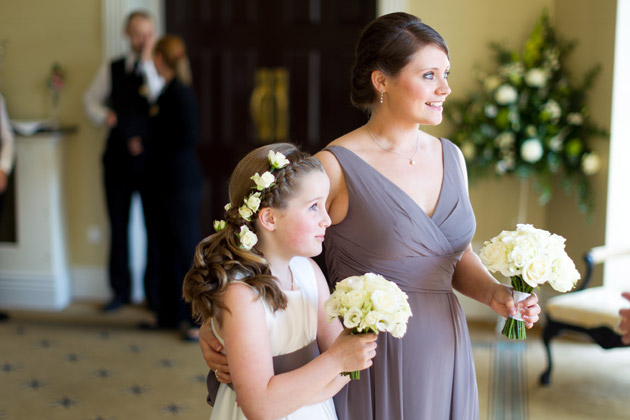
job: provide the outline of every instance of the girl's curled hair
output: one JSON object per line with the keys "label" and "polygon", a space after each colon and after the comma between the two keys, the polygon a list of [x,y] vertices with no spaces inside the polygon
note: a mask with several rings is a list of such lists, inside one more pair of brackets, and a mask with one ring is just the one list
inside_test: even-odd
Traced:
{"label": "girl's curled hair", "polygon": [[237,280],[247,284],[257,292],[258,298],[262,298],[275,310],[286,308],[287,299],[270,270],[269,264],[262,254],[254,248],[247,250],[241,248],[237,235],[243,225],[256,232],[256,214],[249,223],[239,215],[238,209],[256,184],[250,178],[256,173],[261,174],[271,169],[268,157],[269,151],[282,154],[291,162],[283,168],[274,170],[275,183],[262,192],[260,207],[285,208],[287,202],[300,186],[300,178],[315,171],[324,172],[322,165],[317,159],[299,150],[295,145],[288,143],[276,143],[260,147],[250,152],[238,163],[231,176],[229,185],[230,207],[225,214],[226,228],[203,239],[196,248],[192,267],[185,276],[183,291],[185,300],[192,305],[193,316],[204,321],[211,317],[221,323],[222,319],[221,314],[226,308],[222,300],[231,281]]}

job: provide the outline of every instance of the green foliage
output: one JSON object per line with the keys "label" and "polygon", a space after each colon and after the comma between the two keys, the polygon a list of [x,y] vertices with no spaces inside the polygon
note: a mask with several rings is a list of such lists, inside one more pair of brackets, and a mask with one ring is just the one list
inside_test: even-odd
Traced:
{"label": "green foliage", "polygon": [[576,196],[580,213],[591,213],[593,206],[589,177],[599,170],[599,158],[588,145],[588,139],[594,136],[607,136],[606,131],[596,127],[590,119],[586,105],[586,92],[591,88],[600,69],[599,65],[594,65],[579,84],[572,82],[564,62],[576,43],[559,40],[551,26],[547,13],[543,12],[520,54],[494,42],[490,43],[496,62],[496,69],[487,73],[479,72],[477,78],[481,89],[464,100],[451,102],[446,109],[446,116],[454,123],[455,133],[450,137],[461,149],[467,161],[469,173],[472,180],[492,173],[498,176],[509,174],[532,178],[540,205],[547,203],[552,195],[553,180],[557,178],[565,191]]}

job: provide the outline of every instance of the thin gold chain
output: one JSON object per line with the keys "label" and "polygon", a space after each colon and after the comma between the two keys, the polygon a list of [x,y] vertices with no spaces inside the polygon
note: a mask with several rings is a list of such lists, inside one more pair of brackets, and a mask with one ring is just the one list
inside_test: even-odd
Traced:
{"label": "thin gold chain", "polygon": [[415,165],[415,161],[413,159],[419,147],[419,143],[418,139],[419,133],[419,129],[416,138],[416,147],[412,155],[408,158],[406,156],[395,151],[384,147],[377,142],[370,130],[367,124],[365,126],[371,139],[377,146],[386,151],[400,156],[404,158],[409,160],[409,164],[411,165]]}

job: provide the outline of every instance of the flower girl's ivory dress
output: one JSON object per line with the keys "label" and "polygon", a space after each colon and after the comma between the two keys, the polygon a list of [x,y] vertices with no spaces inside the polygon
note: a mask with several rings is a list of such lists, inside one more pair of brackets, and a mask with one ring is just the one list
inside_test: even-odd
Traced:
{"label": "flower girl's ivory dress", "polygon": [[[318,295],[317,284],[315,273],[309,260],[302,257],[294,257],[289,264],[293,273],[296,290],[284,292],[289,300],[286,310],[279,310],[274,313],[272,309],[264,300],[267,327],[269,332],[272,356],[284,355],[302,349],[316,340],[318,312],[317,313]],[[241,410],[236,403],[236,394],[234,390],[225,384],[220,384],[211,414],[210,420],[242,420],[246,419]],[[288,420],[337,420],[332,398],[320,403],[303,407],[284,418]],[[218,340],[223,343],[212,323],[213,331]],[[274,361],[275,371],[278,372],[278,366]],[[215,376],[211,371],[210,375]]]}
{"label": "flower girl's ivory dress", "polygon": [[441,138],[444,170],[441,192],[433,215],[429,217],[409,195],[350,150],[339,146],[330,146],[326,150],[334,154],[342,167],[349,194],[348,213],[343,221],[327,229],[325,247],[328,280],[333,284],[349,276],[373,272],[395,282],[408,296],[413,316],[409,319],[407,333],[403,338],[397,339],[388,334],[379,334],[376,355],[369,370],[361,373],[360,380],[353,380],[334,397],[339,420],[397,420],[436,419],[473,420],[478,418],[478,396],[470,340],[464,314],[452,287],[452,278],[455,267],[472,238],[475,230],[475,218],[469,201],[458,149],[449,141]]}

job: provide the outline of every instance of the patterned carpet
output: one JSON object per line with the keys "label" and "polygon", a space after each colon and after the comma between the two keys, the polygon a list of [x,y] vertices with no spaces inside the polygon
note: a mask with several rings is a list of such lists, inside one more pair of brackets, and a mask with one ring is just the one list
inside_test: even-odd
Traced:
{"label": "patterned carpet", "polygon": [[[136,420],[162,418],[207,419],[211,410],[205,403],[205,376],[207,371],[197,344],[182,342],[174,332],[144,332],[134,327],[149,315],[140,307],[129,307],[114,315],[101,315],[94,304],[73,304],[70,308],[59,313],[11,312],[11,321],[0,323],[0,420],[58,419],[69,420]],[[544,369],[544,354],[539,340],[533,333],[526,343],[507,342],[495,336],[492,327],[485,325],[470,325],[480,396],[480,419],[512,420],[535,419],[630,419],[630,348],[605,351],[594,345],[573,340],[558,340],[554,347],[557,363],[549,389],[537,385],[538,374]]]}

